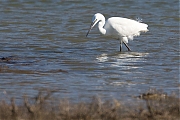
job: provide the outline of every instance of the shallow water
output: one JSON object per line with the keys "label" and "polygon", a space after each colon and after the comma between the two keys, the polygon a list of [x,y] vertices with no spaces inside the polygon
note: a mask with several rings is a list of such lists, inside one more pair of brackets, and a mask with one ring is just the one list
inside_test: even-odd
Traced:
{"label": "shallow water", "polygon": [[[13,1],[9,0],[0,2],[0,52],[0,57],[9,58],[9,61],[3,60],[0,61],[0,97],[13,97],[20,98],[25,94],[32,96],[36,95],[38,91],[46,89],[55,90],[54,97],[67,98],[74,100],[85,100],[95,95],[108,99],[116,98],[121,99],[131,100],[131,96],[135,96],[146,91],[151,88],[161,89],[168,93],[174,91],[178,93],[179,85],[179,32],[178,1],[174,0],[173,1],[165,0],[163,2],[159,0],[143,1],[121,1],[116,0],[112,1],[107,0],[89,1],[82,0],[80,1],[56,1],[52,2],[46,1],[36,2],[38,1],[27,2],[23,0],[19,0]],[[99,34],[97,27],[93,29],[87,39],[85,36],[91,22],[92,15],[98,12],[102,13],[107,18],[114,16],[126,17],[132,19],[140,18],[149,25],[149,32],[145,33],[129,42],[132,52],[128,52],[123,46],[123,52],[119,52],[119,41],[114,39],[105,37]]]}

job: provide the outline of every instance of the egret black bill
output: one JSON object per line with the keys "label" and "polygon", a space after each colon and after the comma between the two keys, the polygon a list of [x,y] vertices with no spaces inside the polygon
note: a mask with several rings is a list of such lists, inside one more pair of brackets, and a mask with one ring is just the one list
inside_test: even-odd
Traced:
{"label": "egret black bill", "polygon": [[95,26],[97,19],[96,19],[91,23],[90,28],[87,33],[86,36],[87,37],[92,28]]}

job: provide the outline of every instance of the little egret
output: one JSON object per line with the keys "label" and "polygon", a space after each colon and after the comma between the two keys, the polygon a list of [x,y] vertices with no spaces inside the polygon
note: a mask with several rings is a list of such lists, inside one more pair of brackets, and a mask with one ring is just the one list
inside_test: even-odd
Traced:
{"label": "little egret", "polygon": [[148,28],[148,25],[144,23],[140,23],[140,21],[137,21],[125,18],[119,17],[113,17],[109,18],[105,23],[105,18],[101,13],[97,13],[93,16],[92,20],[92,24],[91,22],[90,28],[87,33],[86,36],[87,37],[92,28],[98,23],[98,28],[101,34],[108,36],[110,36],[114,38],[116,38],[120,40],[120,52],[122,49],[122,42],[127,47],[128,51],[132,51],[131,50],[127,43],[128,43],[128,40],[133,40],[134,35],[135,36],[139,36],[141,32],[146,32],[148,31],[147,26]]}

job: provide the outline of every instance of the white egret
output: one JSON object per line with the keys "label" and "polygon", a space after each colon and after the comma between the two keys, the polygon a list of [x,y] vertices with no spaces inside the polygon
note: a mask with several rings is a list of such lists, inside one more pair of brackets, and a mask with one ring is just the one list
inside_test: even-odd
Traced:
{"label": "white egret", "polygon": [[146,32],[148,31],[147,26],[148,28],[148,25],[139,21],[137,21],[125,18],[119,17],[113,17],[109,18],[105,23],[105,18],[101,13],[97,13],[93,16],[92,20],[92,24],[91,22],[90,28],[87,33],[86,36],[87,37],[92,28],[98,23],[98,28],[101,34],[113,37],[114,38],[118,38],[120,41],[120,52],[122,49],[122,42],[127,47],[128,51],[132,51],[131,50],[127,43],[128,43],[128,40],[133,40],[134,35],[135,36],[139,36],[141,32]]}

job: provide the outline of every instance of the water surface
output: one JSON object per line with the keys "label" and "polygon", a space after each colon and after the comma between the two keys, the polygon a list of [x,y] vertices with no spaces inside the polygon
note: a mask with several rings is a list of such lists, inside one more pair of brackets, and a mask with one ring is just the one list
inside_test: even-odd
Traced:
{"label": "water surface", "polygon": [[[32,96],[36,95],[39,90],[48,89],[55,90],[54,97],[67,98],[74,100],[82,100],[87,99],[95,95],[109,99],[113,98],[131,100],[131,96],[135,96],[145,92],[150,88],[154,88],[161,89],[168,93],[173,91],[178,92],[179,86],[179,30],[178,1],[174,0],[173,1],[165,0],[164,1],[156,0],[121,1],[117,0],[111,1],[107,0],[89,1],[84,0],[68,1],[38,1],[27,2],[23,0],[10,1],[0,1],[0,42],[0,58],[9,57],[9,61],[0,60],[0,96],[21,98],[25,94]],[[119,52],[119,41],[112,38],[107,38],[99,34],[97,27],[93,29],[87,39],[85,36],[91,22],[92,16],[98,12],[102,13],[107,18],[114,16],[126,17],[132,19],[141,18],[145,23],[149,25],[149,32],[145,33],[129,42],[132,52],[128,52],[123,46],[123,52]]]}

